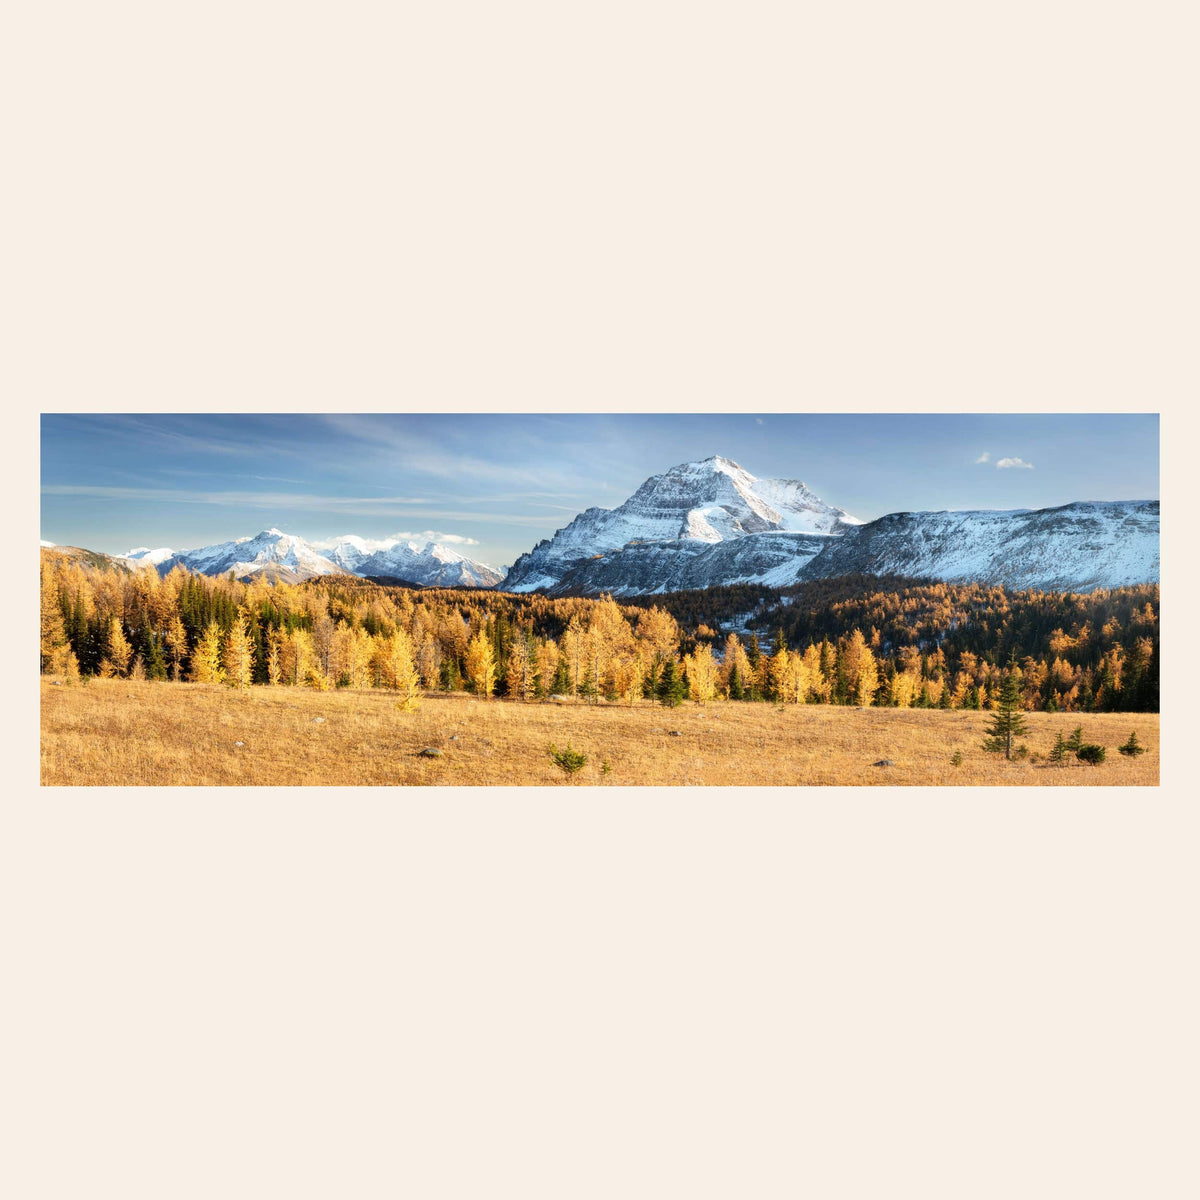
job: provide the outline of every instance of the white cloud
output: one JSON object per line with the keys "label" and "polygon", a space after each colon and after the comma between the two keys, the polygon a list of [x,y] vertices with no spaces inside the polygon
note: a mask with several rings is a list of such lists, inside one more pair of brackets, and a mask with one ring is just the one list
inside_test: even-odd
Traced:
{"label": "white cloud", "polygon": [[420,532],[399,532],[393,535],[394,539],[409,541],[434,541],[444,543],[472,545],[480,545],[479,540],[470,537],[431,530]]}
{"label": "white cloud", "polygon": [[999,469],[1013,468],[1030,469],[1034,469],[1033,464],[1026,462],[1018,457],[1006,457],[997,461],[996,466]]}
{"label": "white cloud", "polygon": [[763,419],[759,418],[756,417],[755,420],[757,424],[761,425],[765,424],[764,423]]}
{"label": "white cloud", "polygon": [[[367,551],[372,552],[389,549],[400,542],[415,542],[423,544],[430,542],[476,545],[480,544],[478,540],[470,537],[433,530],[426,530],[421,532],[401,531],[382,539],[368,538],[357,539]],[[310,545],[319,550],[332,550],[338,539],[311,540]]]}
{"label": "white cloud", "polygon": [[976,465],[990,462],[990,451],[984,451],[975,461]]}

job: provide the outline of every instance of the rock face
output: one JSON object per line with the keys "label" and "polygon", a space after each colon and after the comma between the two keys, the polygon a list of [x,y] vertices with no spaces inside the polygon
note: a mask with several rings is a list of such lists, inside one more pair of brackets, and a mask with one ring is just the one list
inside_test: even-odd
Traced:
{"label": "rock face", "polygon": [[757,534],[714,544],[682,540],[631,545],[613,553],[589,558],[567,569],[559,581],[547,589],[550,594],[598,594],[629,595],[700,589],[732,582],[753,582],[775,587],[795,584],[802,569],[819,555],[836,535],[777,532]]}
{"label": "rock face", "polygon": [[1078,503],[1043,510],[894,513],[864,525],[845,537],[829,541],[821,553],[804,566],[801,579],[826,578],[855,573],[899,575],[948,581],[998,584],[1013,589],[1032,588],[1083,591],[1159,581],[1159,501],[1119,501]]}
{"label": "rock face", "polygon": [[[655,586],[646,587],[651,571],[694,581],[675,586],[702,587],[729,581],[710,571],[698,568],[694,561],[704,550],[762,535],[788,533],[808,535],[810,540],[793,543],[805,555],[814,544],[813,535],[835,536],[860,524],[846,512],[825,503],[798,480],[760,480],[730,460],[717,456],[702,461],[682,464],[647,480],[625,503],[613,510],[590,508],[514,563],[503,583],[506,591],[560,590],[566,574],[584,562],[628,550],[631,578],[618,589],[626,593],[669,590],[661,578]],[[772,570],[780,564],[782,549],[761,548],[763,566],[745,562],[750,570]],[[625,568],[623,564],[600,572],[615,581]],[[592,588],[590,577],[580,576],[578,586]],[[653,545],[653,558],[646,557],[645,545]]]}

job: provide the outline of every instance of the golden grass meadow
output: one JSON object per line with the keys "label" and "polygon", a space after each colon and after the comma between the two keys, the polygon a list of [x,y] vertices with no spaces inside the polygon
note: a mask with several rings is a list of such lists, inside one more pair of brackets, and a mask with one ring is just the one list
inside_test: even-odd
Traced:
{"label": "golden grass meadow", "polygon": [[[1155,713],[1027,713],[1029,760],[1011,762],[981,749],[988,712],[717,702],[668,708],[646,700],[633,707],[606,703],[478,701],[466,694],[426,694],[414,712],[404,712],[386,691],[253,687],[240,691],[214,684],[179,684],[112,678],[65,685],[45,677],[41,681],[41,782],[48,786],[510,786],[873,786],[883,785],[1016,786],[1153,786],[1159,783],[1159,715]],[[1086,741],[1106,746],[1106,760],[1095,768],[1073,760],[1064,768],[1045,761],[1059,731],[1067,737],[1080,725]],[[587,757],[581,769],[569,775],[552,761],[548,747],[568,745]],[[1116,752],[1133,730],[1147,753],[1131,759]]]}

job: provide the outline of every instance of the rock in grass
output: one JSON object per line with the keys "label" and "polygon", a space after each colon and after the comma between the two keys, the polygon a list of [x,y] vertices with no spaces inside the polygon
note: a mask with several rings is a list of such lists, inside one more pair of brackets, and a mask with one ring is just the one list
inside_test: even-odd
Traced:
{"label": "rock in grass", "polygon": [[873,763],[872,766],[879,767],[890,767],[896,765],[893,760],[883,759],[884,760],[879,760]]}
{"label": "rock in grass", "polygon": [[677,737],[682,736],[682,732],[677,730],[673,730],[668,732],[668,736]]}
{"label": "rock in grass", "polygon": [[322,717],[316,717],[312,719],[312,723],[325,723],[326,719]]}
{"label": "rock in grass", "polygon": [[443,756],[443,751],[439,749],[430,747],[426,747],[418,752],[418,756],[425,757],[434,758]]}

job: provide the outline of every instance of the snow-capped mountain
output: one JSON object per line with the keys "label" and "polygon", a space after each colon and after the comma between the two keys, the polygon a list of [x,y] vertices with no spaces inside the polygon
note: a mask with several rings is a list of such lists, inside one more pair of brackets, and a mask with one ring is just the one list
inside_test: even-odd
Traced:
{"label": "snow-capped mountain", "polygon": [[252,536],[184,551],[131,551],[125,556],[133,561],[152,563],[164,575],[177,564],[195,573],[213,576],[225,575],[232,571],[239,580],[256,575],[295,581],[326,574],[347,573],[303,539],[272,528]]}
{"label": "snow-capped mountain", "polygon": [[133,565],[154,565],[164,576],[177,564],[199,574],[218,576],[232,572],[240,579],[257,576],[294,582],[327,574],[348,574],[396,579],[421,586],[462,586],[491,587],[503,579],[499,572],[432,541],[425,544],[394,538],[373,540],[346,535],[328,543],[312,542],[273,528],[249,537],[189,550],[135,548],[119,557]]}
{"label": "snow-capped mountain", "polygon": [[169,548],[152,549],[145,547],[139,547],[126,552],[122,557],[140,565],[152,565],[156,566],[175,557],[176,552]]}
{"label": "snow-capped mountain", "polygon": [[1157,501],[1078,503],[1045,510],[895,513],[865,524],[819,499],[802,482],[758,479],[729,459],[717,457],[682,465],[646,481],[624,504],[613,510],[591,508],[515,562],[503,584],[506,591],[524,592],[542,589],[554,594],[643,594],[751,582],[780,587],[806,580],[858,573],[1000,584],[1010,588],[1085,590],[1159,580],[1159,505]]}
{"label": "snow-capped mountain", "polygon": [[[676,551],[659,550],[672,558],[671,573],[706,548],[758,535],[784,533],[835,536],[859,525],[857,519],[821,500],[798,480],[758,479],[731,460],[716,456],[697,462],[684,463],[649,479],[617,509],[590,508],[514,563],[505,580],[505,590],[524,592],[542,588],[555,589],[572,569],[599,555],[612,556],[647,543],[676,545]],[[644,587],[631,582],[621,590],[640,591]],[[610,573],[616,579],[622,568],[617,564]],[[644,566],[647,557],[643,551],[638,561]],[[702,582],[690,586],[713,586]]]}
{"label": "snow-capped mountain", "polygon": [[1159,501],[1152,501],[1079,502],[1044,510],[917,512],[896,512],[864,525],[845,538],[833,539],[801,572],[804,580],[858,573],[933,578],[946,581],[997,584],[1013,589],[1032,588],[1083,591],[1159,581]]}
{"label": "snow-capped mountain", "polygon": [[369,540],[346,535],[335,540],[326,552],[331,560],[350,573],[379,578],[394,578],[429,586],[493,587],[502,581],[503,573],[490,566],[471,559],[447,547],[432,541],[425,543],[400,539]]}

